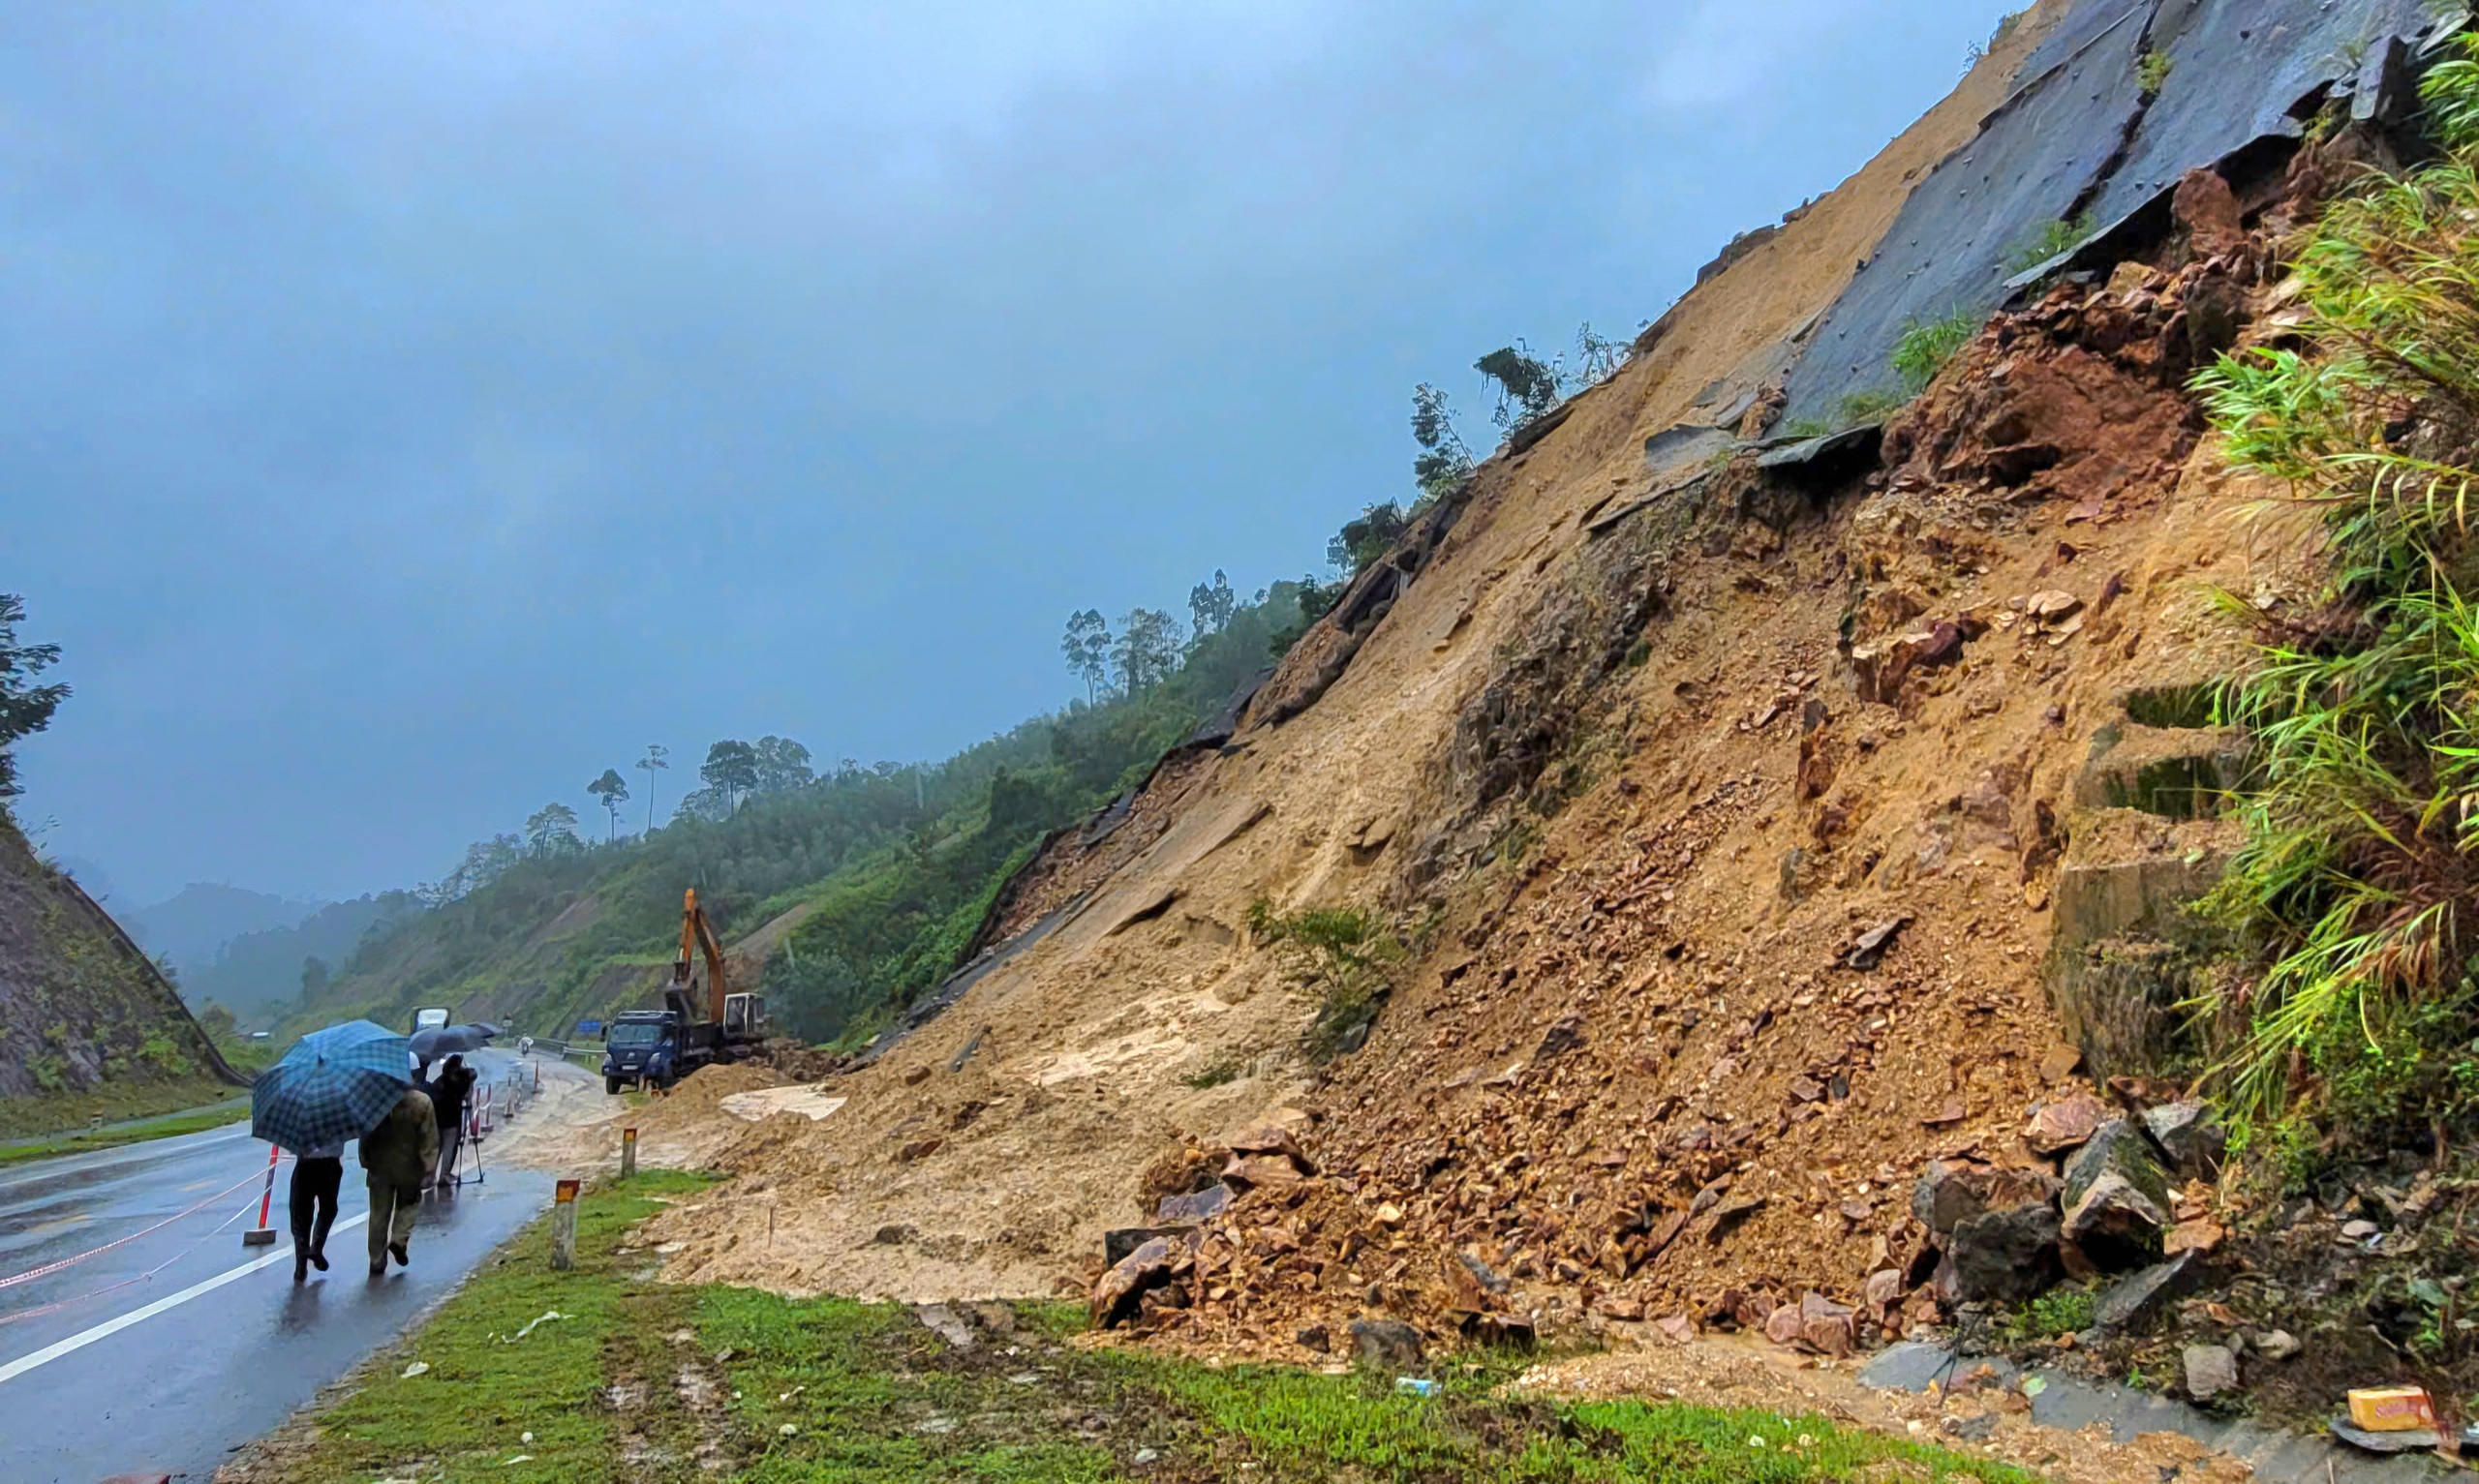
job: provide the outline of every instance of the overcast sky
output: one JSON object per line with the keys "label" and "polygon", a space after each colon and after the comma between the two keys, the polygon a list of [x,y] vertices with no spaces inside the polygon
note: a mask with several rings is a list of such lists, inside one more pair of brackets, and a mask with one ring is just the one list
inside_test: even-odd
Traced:
{"label": "overcast sky", "polygon": [[1726,239],[1830,188],[1949,89],[2003,0],[1639,0],[1527,6],[1278,0],[826,3],[55,4],[14,6],[0,54],[0,591],[19,591],[77,692],[47,735],[24,743],[22,819],[138,904],[198,879],[330,898],[439,877],[472,839],[506,829],[659,741],[691,765],[717,737],[783,733],[826,758],[935,758],[1069,696],[1056,635],[1074,608],[1171,607],[1217,566],[1244,591],[1319,565],[1327,533],[1367,502],[1408,494],[1408,391],[1424,379],[1449,388],[1476,443],[1488,432],[1472,358],[1519,335],[1546,349],[1585,321],[1621,338],[1666,308]]}

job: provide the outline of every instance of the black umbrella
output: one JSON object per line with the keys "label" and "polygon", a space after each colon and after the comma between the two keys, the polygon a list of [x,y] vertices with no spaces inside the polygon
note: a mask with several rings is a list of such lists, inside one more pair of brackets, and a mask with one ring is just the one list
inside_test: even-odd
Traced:
{"label": "black umbrella", "polygon": [[457,1024],[421,1031],[411,1037],[412,1054],[424,1066],[452,1053],[470,1053],[480,1049],[497,1032],[496,1027],[474,1024]]}

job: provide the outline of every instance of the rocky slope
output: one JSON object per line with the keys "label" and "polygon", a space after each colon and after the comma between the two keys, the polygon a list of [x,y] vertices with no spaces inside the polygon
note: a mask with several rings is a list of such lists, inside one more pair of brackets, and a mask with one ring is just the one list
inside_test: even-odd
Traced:
{"label": "rocky slope", "polygon": [[0,1132],[28,1133],[84,1123],[91,1113],[132,1117],[214,1101],[246,1084],[227,1064],[168,982],[119,926],[74,881],[43,864],[12,823],[0,814]]}
{"label": "rocky slope", "polygon": [[[2178,905],[2210,882],[2234,827],[2211,814],[2243,751],[2198,698],[2244,651],[2216,592],[2273,608],[2300,591],[2296,547],[2216,465],[2184,380],[2218,349],[2282,333],[2276,243],[2358,161],[2383,156],[2433,17],[2422,4],[2048,2],[2012,22],[1954,94],[1837,192],[1733,247],[1641,340],[1625,369],[1511,440],[1299,644],[1222,742],[1177,756],[1118,821],[1056,838],[1007,903],[1009,940],[942,1013],[837,1083],[833,1116],[739,1124],[695,1099],[662,1115],[740,1179],[661,1222],[680,1276],[922,1298],[1079,1287],[1097,1275],[1104,1229],[1147,1224],[1166,1193],[1226,1201],[1123,1309],[1181,1344],[1301,1356],[1379,1316],[1441,1336],[1563,1324],[1748,1324],[1827,1349],[1898,1332],[1956,1301],[1954,1221],[1989,1205],[2020,1213],[2027,1268],[2139,1265],[2201,1196],[2133,1123],[2105,1136],[2157,1209],[2121,1254],[2069,1157],[2108,1116],[2167,1100],[2138,1080],[2170,1053],[2167,1009],[2210,963]],[[1251,933],[1251,914],[1347,905],[1380,912],[1404,946],[1381,1013],[1347,1055],[1312,1066],[1301,958]],[[1955,315],[1982,325],[1926,391],[1889,418],[1882,409],[1907,332]],[[1967,1210],[1914,1201],[1922,1173],[1943,1170]],[[2025,244],[2083,242],[2023,275]]]}

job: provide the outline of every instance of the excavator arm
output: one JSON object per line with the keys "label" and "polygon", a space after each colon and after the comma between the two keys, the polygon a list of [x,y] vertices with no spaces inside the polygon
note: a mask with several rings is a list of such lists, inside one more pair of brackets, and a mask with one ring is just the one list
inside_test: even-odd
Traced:
{"label": "excavator arm", "polygon": [[708,1005],[704,1018],[719,1025],[724,1018],[727,991],[724,953],[699,903],[693,887],[685,892],[682,930],[671,981],[671,991],[684,1009],[688,1008],[693,954],[703,955],[707,974]]}

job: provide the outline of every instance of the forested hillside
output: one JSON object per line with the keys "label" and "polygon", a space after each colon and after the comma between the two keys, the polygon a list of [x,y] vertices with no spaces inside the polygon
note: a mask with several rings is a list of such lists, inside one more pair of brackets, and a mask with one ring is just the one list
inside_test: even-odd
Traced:
{"label": "forested hillside", "polygon": [[[1000,884],[1049,832],[1081,818],[1144,778],[1155,761],[1254,681],[1333,589],[1283,582],[1243,602],[1219,573],[1194,591],[1189,634],[1166,612],[1138,610],[1115,636],[1097,612],[1074,616],[1064,648],[1072,679],[1087,695],[934,765],[840,763],[812,775],[807,749],[785,739],[718,742],[665,826],[618,837],[631,796],[615,769],[591,787],[612,811],[608,841],[591,841],[566,805],[546,805],[518,832],[477,843],[442,883],[375,899],[374,921],[350,954],[302,963],[303,929],[237,941],[268,978],[283,955],[301,985],[284,1016],[294,1028],[355,1014],[398,1023],[417,1005],[441,1004],[543,1035],[651,999],[673,951],[683,888],[694,887],[736,954],[759,965],[780,1029],[820,1042],[869,1031],[940,981],[954,965]],[[672,769],[658,751],[636,764],[651,783]]]}
{"label": "forested hillside", "polygon": [[[936,764],[838,762],[821,770],[794,739],[717,740],[696,765],[653,745],[627,769],[605,768],[581,790],[607,817],[588,821],[566,803],[549,802],[513,830],[475,843],[439,882],[333,907],[297,928],[234,940],[212,977],[217,1001],[296,1030],[352,1014],[397,1024],[423,1004],[545,1035],[655,999],[676,940],[682,889],[694,886],[747,981],[760,977],[780,1030],[816,1042],[856,1039],[886,1023],[961,965],[1003,885],[1048,836],[1138,786],[1206,719],[1227,715],[1313,625],[1356,592],[1421,517],[1470,480],[1475,464],[1444,391],[1424,383],[1412,393],[1410,499],[1367,504],[1327,542],[1324,570],[1240,595],[1221,570],[1190,590],[1187,619],[1141,606],[1114,622],[1093,608],[1068,616],[1060,650],[1076,700]],[[1555,423],[1549,412],[1566,395],[1607,379],[1631,352],[1584,324],[1569,353],[1536,353],[1521,340],[1475,360],[1497,432],[1518,441]],[[655,795],[670,796],[669,823],[656,826]],[[346,928],[359,935],[347,953],[334,940]]]}

